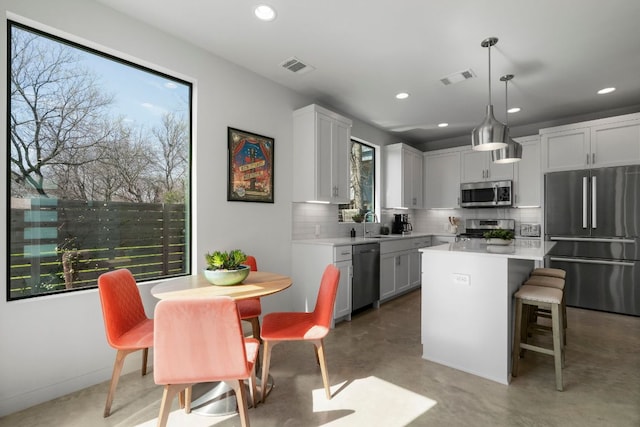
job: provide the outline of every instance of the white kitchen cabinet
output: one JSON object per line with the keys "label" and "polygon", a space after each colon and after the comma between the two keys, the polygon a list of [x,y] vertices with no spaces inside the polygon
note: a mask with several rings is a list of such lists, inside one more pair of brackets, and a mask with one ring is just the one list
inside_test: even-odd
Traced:
{"label": "white kitchen cabinet", "polygon": [[615,166],[640,163],[640,113],[626,115],[543,129],[539,131],[541,140],[543,172],[548,172],[579,169]]}
{"label": "white kitchen cabinet", "polygon": [[293,201],[301,202],[308,201],[318,201],[334,203],[349,203],[350,195],[350,173],[349,156],[352,121],[347,118],[314,104],[294,111],[293,170]]}
{"label": "white kitchen cabinet", "polygon": [[424,164],[424,202],[423,204],[425,208],[459,208],[460,180],[460,149],[448,149],[425,153],[423,158]]}
{"label": "white kitchen cabinet", "polygon": [[385,190],[385,206],[391,208],[403,207],[408,208],[423,208],[423,157],[422,152],[405,144],[399,143],[389,145],[385,147],[384,161]]}
{"label": "white kitchen cabinet", "polygon": [[309,312],[314,310],[318,291],[323,273],[328,264],[334,264],[340,271],[340,280],[336,297],[333,316],[334,322],[342,320],[350,320],[351,314],[351,299],[353,270],[352,263],[352,245],[342,245],[338,246],[298,242],[292,242],[292,279],[294,284],[289,289],[292,296],[293,307],[294,311],[305,311]]}
{"label": "white kitchen cabinet", "polygon": [[486,181],[509,180],[513,180],[514,174],[513,164],[498,164],[492,162],[490,151],[477,151],[470,149],[461,152],[461,182],[465,183]]}
{"label": "white kitchen cabinet", "polygon": [[518,162],[514,163],[514,206],[523,207],[541,206],[541,192],[542,184],[541,165],[540,138],[537,134],[532,136],[516,138],[514,140],[522,145],[522,159]]}
{"label": "white kitchen cabinet", "polygon": [[418,248],[430,246],[431,239],[428,235],[427,237],[409,238],[409,237],[391,241],[384,241],[380,243],[380,302],[386,301],[417,287],[421,285],[421,255]]}

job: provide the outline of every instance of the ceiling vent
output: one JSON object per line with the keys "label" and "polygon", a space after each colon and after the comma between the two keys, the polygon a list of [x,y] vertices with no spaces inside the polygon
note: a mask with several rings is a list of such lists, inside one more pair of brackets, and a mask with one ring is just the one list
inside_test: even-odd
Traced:
{"label": "ceiling vent", "polygon": [[477,76],[471,69],[467,69],[459,72],[453,73],[440,79],[440,80],[445,86],[457,83]]}
{"label": "ceiling vent", "polygon": [[295,57],[291,57],[286,60],[280,64],[282,67],[292,72],[299,74],[304,74],[309,72],[315,69],[314,67],[304,63],[299,59]]}

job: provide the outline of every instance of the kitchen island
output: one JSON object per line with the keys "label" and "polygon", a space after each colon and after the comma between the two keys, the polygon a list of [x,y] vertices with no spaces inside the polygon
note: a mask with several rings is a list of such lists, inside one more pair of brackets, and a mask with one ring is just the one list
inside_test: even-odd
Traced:
{"label": "kitchen island", "polygon": [[515,240],[509,245],[487,245],[483,239],[474,239],[420,249],[422,256],[422,297],[421,336],[423,348],[423,358],[504,384],[509,384],[511,377],[511,356],[514,310],[513,295],[534,267],[542,265],[543,257],[554,243],[535,240]]}

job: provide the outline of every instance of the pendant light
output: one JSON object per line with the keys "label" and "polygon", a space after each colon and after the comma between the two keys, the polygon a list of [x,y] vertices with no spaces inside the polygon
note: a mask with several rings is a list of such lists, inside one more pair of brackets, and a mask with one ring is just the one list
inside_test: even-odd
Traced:
{"label": "pendant light", "polygon": [[[507,146],[491,152],[492,162],[501,164],[512,163],[520,161],[522,157],[522,145],[512,140],[507,133]],[[508,82],[515,76],[511,74],[508,74],[501,77],[500,80],[505,82],[505,123],[508,123],[508,98],[507,94],[508,90]]]}
{"label": "pendant light", "polygon": [[486,116],[483,122],[472,131],[472,149],[480,151],[486,151],[495,150],[506,146],[506,141],[508,137],[508,130],[506,125],[500,122],[494,117],[493,110],[493,106],[491,102],[491,61],[490,48],[499,42],[497,37],[491,37],[484,40],[481,44],[482,47],[488,48],[489,68],[489,77],[488,81],[489,93],[489,102],[487,106]]}

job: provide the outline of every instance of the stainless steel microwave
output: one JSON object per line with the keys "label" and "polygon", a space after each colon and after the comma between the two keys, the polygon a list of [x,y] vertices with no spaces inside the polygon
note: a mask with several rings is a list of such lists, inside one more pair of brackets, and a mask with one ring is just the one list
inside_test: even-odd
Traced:
{"label": "stainless steel microwave", "polygon": [[505,180],[503,181],[490,181],[470,183],[462,183],[460,186],[460,206],[466,208],[507,207],[512,206],[512,180]]}

